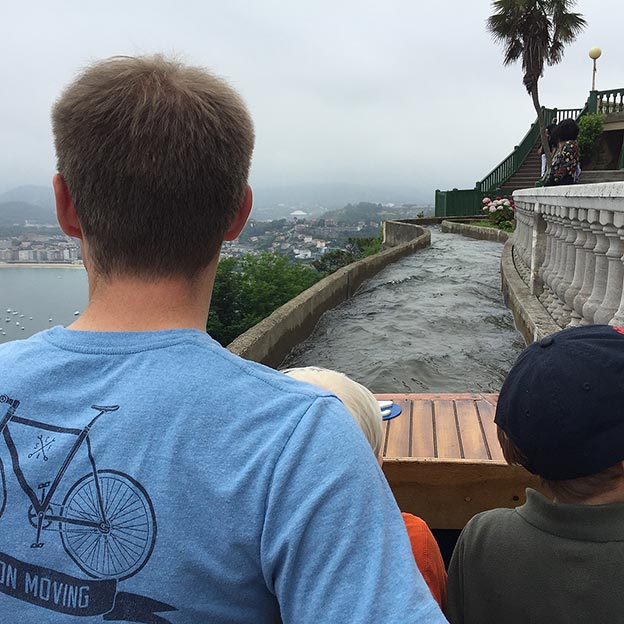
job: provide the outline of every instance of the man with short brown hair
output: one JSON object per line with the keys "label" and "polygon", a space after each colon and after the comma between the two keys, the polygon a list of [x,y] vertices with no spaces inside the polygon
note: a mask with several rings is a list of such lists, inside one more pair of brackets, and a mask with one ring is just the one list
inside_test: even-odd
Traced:
{"label": "man with short brown hair", "polygon": [[54,178],[58,220],[64,232],[80,240],[89,280],[89,305],[70,328],[56,327],[25,340],[0,345],[0,613],[10,623],[107,621],[194,623],[434,623],[445,621],[415,567],[399,511],[361,432],[336,397],[231,354],[204,333],[221,242],[238,236],[252,207],[247,178],[253,143],[252,123],[241,99],[227,84],[205,71],[158,57],[119,57],[91,66],[68,87],[53,109],[53,121],[59,172]]}

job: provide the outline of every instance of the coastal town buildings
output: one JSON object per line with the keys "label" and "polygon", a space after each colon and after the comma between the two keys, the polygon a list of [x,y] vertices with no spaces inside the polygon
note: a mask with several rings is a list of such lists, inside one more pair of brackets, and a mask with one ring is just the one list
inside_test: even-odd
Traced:
{"label": "coastal town buildings", "polygon": [[81,250],[77,241],[61,234],[27,234],[0,239],[0,262],[17,264],[22,263],[81,263]]}

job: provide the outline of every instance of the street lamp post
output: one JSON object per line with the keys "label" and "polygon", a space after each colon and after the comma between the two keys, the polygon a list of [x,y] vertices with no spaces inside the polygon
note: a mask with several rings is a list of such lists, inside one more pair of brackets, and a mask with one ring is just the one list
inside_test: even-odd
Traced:
{"label": "street lamp post", "polygon": [[597,71],[596,64],[597,59],[601,56],[602,52],[599,47],[594,47],[589,50],[589,56],[593,61],[592,85],[592,91],[595,91],[595,87],[596,71]]}

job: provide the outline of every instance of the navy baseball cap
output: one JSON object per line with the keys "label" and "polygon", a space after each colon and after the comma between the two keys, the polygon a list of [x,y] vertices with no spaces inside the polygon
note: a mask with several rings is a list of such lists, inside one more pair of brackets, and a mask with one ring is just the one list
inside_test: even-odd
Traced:
{"label": "navy baseball cap", "polygon": [[563,330],[530,345],[521,353],[508,375],[500,391],[495,419],[496,423],[528,459],[524,466],[533,473],[550,480],[572,479],[598,473],[624,460],[624,328],[605,325],[594,325]]}

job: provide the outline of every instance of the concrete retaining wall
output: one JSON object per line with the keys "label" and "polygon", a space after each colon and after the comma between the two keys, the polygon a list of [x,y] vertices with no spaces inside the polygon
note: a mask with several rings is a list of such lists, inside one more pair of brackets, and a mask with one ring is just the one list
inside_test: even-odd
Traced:
{"label": "concrete retaining wall", "polygon": [[504,231],[493,228],[471,225],[467,223],[458,221],[443,220],[441,224],[441,228],[443,232],[460,234],[464,236],[476,239],[500,242],[504,243],[509,239],[510,234]]}
{"label": "concrete retaining wall", "polygon": [[276,310],[268,317],[250,329],[227,346],[229,350],[242,357],[271,366],[277,367],[293,347],[308,337],[324,312],[335,307],[352,296],[363,282],[373,276],[386,266],[409,254],[430,245],[431,233],[427,230],[413,223],[384,221],[383,234],[383,245],[389,249],[346,266],[325,278]]}
{"label": "concrete retaining wall", "polygon": [[526,344],[539,340],[545,336],[561,330],[540,302],[530,291],[528,287],[519,275],[514,263],[513,254],[513,242],[510,238],[505,245],[501,257],[501,286],[506,305],[512,311],[516,326],[522,335]]}

